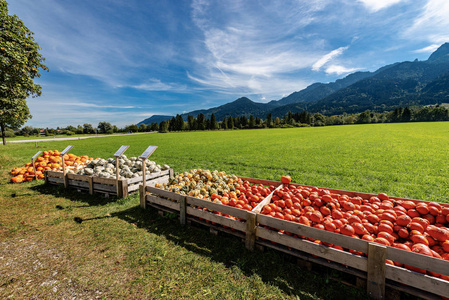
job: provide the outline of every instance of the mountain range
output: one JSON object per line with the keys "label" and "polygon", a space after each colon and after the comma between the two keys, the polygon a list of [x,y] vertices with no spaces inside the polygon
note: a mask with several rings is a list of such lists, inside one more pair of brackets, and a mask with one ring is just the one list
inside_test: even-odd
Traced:
{"label": "mountain range", "polygon": [[[305,111],[312,113],[319,112],[326,115],[349,113],[359,113],[368,109],[377,111],[392,110],[399,107],[445,103],[449,103],[449,43],[444,43],[425,61],[406,61],[387,65],[373,72],[356,72],[330,83],[314,83],[302,90],[293,93],[279,100],[274,100],[267,103],[261,103],[255,102],[245,97],[240,98],[234,101],[214,108],[197,110],[182,114],[182,117],[186,120],[188,115],[196,116],[201,113],[208,119],[213,113],[218,121],[226,117],[252,116],[264,119],[270,112],[275,117],[282,117],[289,112],[295,113]],[[143,124],[159,123],[172,118],[172,116],[153,115],[153,116],[138,123],[138,125]]]}

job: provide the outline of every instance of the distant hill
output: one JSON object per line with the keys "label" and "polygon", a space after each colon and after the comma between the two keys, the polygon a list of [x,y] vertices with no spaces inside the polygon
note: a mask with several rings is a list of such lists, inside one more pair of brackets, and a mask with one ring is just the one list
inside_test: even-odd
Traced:
{"label": "distant hill", "polygon": [[148,125],[154,123],[158,123],[158,124],[163,121],[169,120],[174,116],[160,115],[154,115],[142,121],[137,124],[138,125],[144,124]]}
{"label": "distant hill", "polygon": [[[201,113],[207,118],[214,114],[218,121],[226,117],[231,116],[235,117],[251,115],[265,119],[269,112],[275,117],[282,117],[289,112],[295,113],[306,110],[311,113],[320,112],[327,115],[346,113],[358,113],[368,110],[390,110],[403,106],[435,104],[449,102],[449,43],[445,43],[429,56],[429,60],[396,63],[382,67],[374,72],[356,72],[334,82],[330,83],[315,83],[300,91],[295,92],[277,101],[272,101],[268,103],[256,103],[245,97],[240,98],[224,105],[208,109],[192,111],[181,115],[186,119],[188,115],[196,116]],[[171,119],[171,116],[154,116],[139,123],[149,124],[153,122]]]}

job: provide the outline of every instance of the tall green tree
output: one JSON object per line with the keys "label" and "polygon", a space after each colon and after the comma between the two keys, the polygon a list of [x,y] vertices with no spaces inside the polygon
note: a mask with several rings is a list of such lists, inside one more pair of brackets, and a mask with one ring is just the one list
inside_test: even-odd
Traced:
{"label": "tall green tree", "polygon": [[105,122],[100,122],[97,127],[100,131],[100,133],[106,134],[112,134],[114,132],[113,129],[112,125],[108,122],[107,122],[103,121]]}
{"label": "tall green tree", "polygon": [[0,0],[0,127],[3,143],[6,144],[5,130],[7,126],[13,128],[17,128],[24,124],[31,116],[26,100],[30,96],[41,96],[41,86],[34,83],[33,79],[40,76],[39,69],[49,70],[43,63],[46,59],[39,53],[40,47],[34,39],[33,34],[16,15],[9,15],[8,10],[8,3],[4,0]]}
{"label": "tall green tree", "polygon": [[219,127],[218,123],[214,114],[211,115],[210,124],[210,128],[211,130],[215,130],[219,129]]}

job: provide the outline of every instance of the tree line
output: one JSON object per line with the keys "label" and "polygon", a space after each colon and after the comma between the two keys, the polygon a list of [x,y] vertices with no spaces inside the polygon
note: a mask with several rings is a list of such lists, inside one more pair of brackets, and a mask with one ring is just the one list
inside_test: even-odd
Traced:
{"label": "tree line", "polygon": [[178,114],[170,120],[150,124],[130,125],[120,128],[108,122],[101,122],[95,127],[91,124],[86,124],[75,126],[70,125],[64,128],[47,128],[43,129],[26,126],[15,132],[9,129],[6,131],[7,137],[12,137],[16,135],[26,136],[35,135],[45,135],[47,136],[58,135],[91,134],[109,134],[118,133],[151,132],[157,131],[162,133],[180,131],[224,130],[243,129],[270,128],[282,128],[355,124],[382,123],[411,122],[449,121],[449,109],[443,106],[435,105],[434,106],[397,108],[392,111],[377,112],[368,110],[358,114],[346,114],[327,116],[320,113],[310,113],[305,111],[298,113],[288,113],[282,118],[276,117],[275,119],[270,113],[264,120],[255,116],[225,117],[219,122],[213,113],[210,118],[206,118],[203,114],[199,114],[196,118],[190,115],[188,116],[186,121]]}

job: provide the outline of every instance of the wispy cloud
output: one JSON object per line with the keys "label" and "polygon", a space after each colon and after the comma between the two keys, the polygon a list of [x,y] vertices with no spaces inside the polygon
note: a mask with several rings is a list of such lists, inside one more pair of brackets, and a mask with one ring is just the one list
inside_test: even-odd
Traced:
{"label": "wispy cloud", "polygon": [[373,12],[376,12],[383,9],[387,8],[400,2],[404,0],[357,0],[360,2],[364,4],[367,9]]}
{"label": "wispy cloud", "polygon": [[[180,85],[176,83],[165,83],[158,79],[151,78],[144,83],[142,83],[138,85],[130,85],[130,87],[135,89],[149,91],[165,91],[182,92],[186,92],[188,91],[186,86],[184,85]],[[121,87],[125,87],[123,86],[118,86]]]}
{"label": "wispy cloud", "polygon": [[428,0],[422,11],[416,19],[414,20],[412,25],[405,31],[404,36],[407,38],[413,38],[422,41],[426,41],[435,44],[440,44],[449,41],[449,1],[445,0]]}
{"label": "wispy cloud", "polygon": [[345,46],[347,47],[341,47],[330,52],[322,57],[312,65],[312,70],[317,71],[319,71],[321,68],[323,66],[336,57],[341,55],[343,52],[349,48],[349,46]]}
{"label": "wispy cloud", "polygon": [[426,47],[419,49],[413,51],[413,52],[418,53],[431,53],[438,49],[441,45],[439,44],[433,44],[431,45],[430,45]]}
{"label": "wispy cloud", "polygon": [[326,68],[325,72],[328,74],[334,74],[338,75],[347,74],[360,70],[360,68],[347,68],[343,66],[337,65],[330,65]]}
{"label": "wispy cloud", "polygon": [[308,49],[314,44],[305,45],[302,41],[289,38],[295,30],[301,29],[314,21],[314,13],[324,7],[321,0],[313,4],[284,1],[282,5],[270,2],[264,6],[248,7],[249,1],[234,1],[219,5],[220,16],[218,21],[210,16],[218,7],[207,1],[194,1],[192,5],[192,16],[195,23],[204,35],[204,48],[197,48],[196,68],[188,72],[188,77],[203,86],[217,88],[220,92],[233,93],[266,94],[274,94],[281,89],[284,93],[295,81],[298,90],[300,80],[284,75],[302,70],[311,66],[317,58],[316,54]]}

